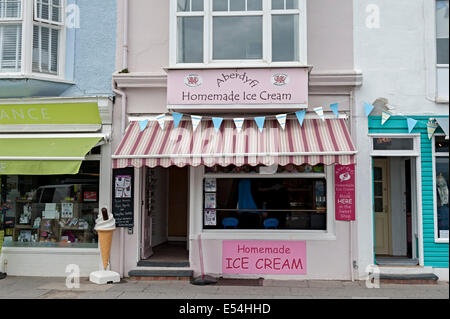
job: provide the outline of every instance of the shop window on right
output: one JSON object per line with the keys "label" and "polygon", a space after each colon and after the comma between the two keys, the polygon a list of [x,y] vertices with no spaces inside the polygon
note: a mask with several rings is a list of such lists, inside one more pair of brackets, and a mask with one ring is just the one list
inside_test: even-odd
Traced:
{"label": "shop window on right", "polygon": [[437,239],[441,239],[448,240],[449,236],[449,211],[448,196],[449,174],[449,141],[443,136],[435,136],[435,170],[436,204],[437,226]]}
{"label": "shop window on right", "polygon": [[[217,178],[208,176],[204,181],[204,229],[238,229],[287,230],[327,230],[327,183],[323,171],[323,166],[307,168],[310,176],[300,177],[293,177],[285,176],[290,173],[274,174],[270,177],[252,176],[252,172],[239,167],[244,172],[242,177],[237,177],[235,172],[230,178],[221,176]],[[257,168],[250,168],[250,170],[257,170]],[[253,174],[259,175],[258,171]]]}

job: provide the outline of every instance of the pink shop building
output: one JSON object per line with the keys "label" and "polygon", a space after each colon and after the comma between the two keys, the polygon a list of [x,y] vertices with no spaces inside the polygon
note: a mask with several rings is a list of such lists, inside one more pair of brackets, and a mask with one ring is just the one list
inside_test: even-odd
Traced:
{"label": "pink shop building", "polygon": [[354,146],[352,110],[354,91],[362,82],[362,75],[353,68],[353,1],[259,0],[213,0],[123,1],[119,2],[117,70],[113,77],[116,96],[114,111],[112,208],[119,226],[114,239],[111,266],[125,277],[163,276],[186,277],[204,274],[226,278],[334,279],[350,280],[355,276],[354,263],[357,259],[355,199],[355,169],[357,152]]}

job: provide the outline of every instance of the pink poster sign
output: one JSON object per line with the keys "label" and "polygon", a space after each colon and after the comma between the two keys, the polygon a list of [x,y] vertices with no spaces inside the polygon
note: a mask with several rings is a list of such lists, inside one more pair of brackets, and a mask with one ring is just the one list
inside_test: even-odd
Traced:
{"label": "pink poster sign", "polygon": [[186,70],[168,70],[168,105],[174,107],[184,105],[264,105],[276,105],[280,104],[289,105],[298,109],[308,107],[308,68],[256,68],[252,69],[208,69]]}
{"label": "pink poster sign", "polygon": [[351,165],[335,165],[335,197],[336,201],[335,206],[335,210],[336,220],[349,221],[355,221],[355,164]]}
{"label": "pink poster sign", "polygon": [[302,241],[247,241],[231,240],[229,241],[223,241],[222,260],[222,274],[289,274],[306,275],[306,242]]}

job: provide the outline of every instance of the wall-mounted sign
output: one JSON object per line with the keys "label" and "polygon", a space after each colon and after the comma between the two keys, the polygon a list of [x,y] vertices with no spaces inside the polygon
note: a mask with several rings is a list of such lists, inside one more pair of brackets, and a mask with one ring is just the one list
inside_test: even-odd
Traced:
{"label": "wall-mounted sign", "polygon": [[336,220],[349,221],[355,221],[355,164],[351,165],[335,165],[335,210]]}
{"label": "wall-mounted sign", "polygon": [[223,241],[222,256],[222,274],[291,274],[304,275],[307,273],[306,268],[306,242],[302,241],[246,241],[233,240],[229,241]]}
{"label": "wall-mounted sign", "polygon": [[168,104],[170,108],[189,108],[193,109],[199,106],[213,105],[215,109],[227,105],[254,107],[258,105],[286,105],[296,109],[306,108],[308,104],[308,68],[256,68],[252,69],[214,69],[192,70],[168,70]]}

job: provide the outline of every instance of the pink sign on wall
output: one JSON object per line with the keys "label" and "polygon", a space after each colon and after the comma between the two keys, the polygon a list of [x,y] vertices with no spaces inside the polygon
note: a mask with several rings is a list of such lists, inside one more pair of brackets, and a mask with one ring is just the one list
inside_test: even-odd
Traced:
{"label": "pink sign on wall", "polygon": [[168,105],[173,108],[183,105],[268,105],[277,105],[281,104],[290,105],[298,109],[308,107],[308,68],[256,68],[252,69],[213,69],[191,70],[168,70]]}
{"label": "pink sign on wall", "polygon": [[302,275],[306,274],[306,242],[302,241],[247,241],[232,240],[228,241],[223,241],[222,260],[222,274],[293,274]]}
{"label": "pink sign on wall", "polygon": [[335,165],[335,197],[336,201],[335,206],[335,210],[336,220],[351,221],[355,220],[355,164],[351,165]]}

